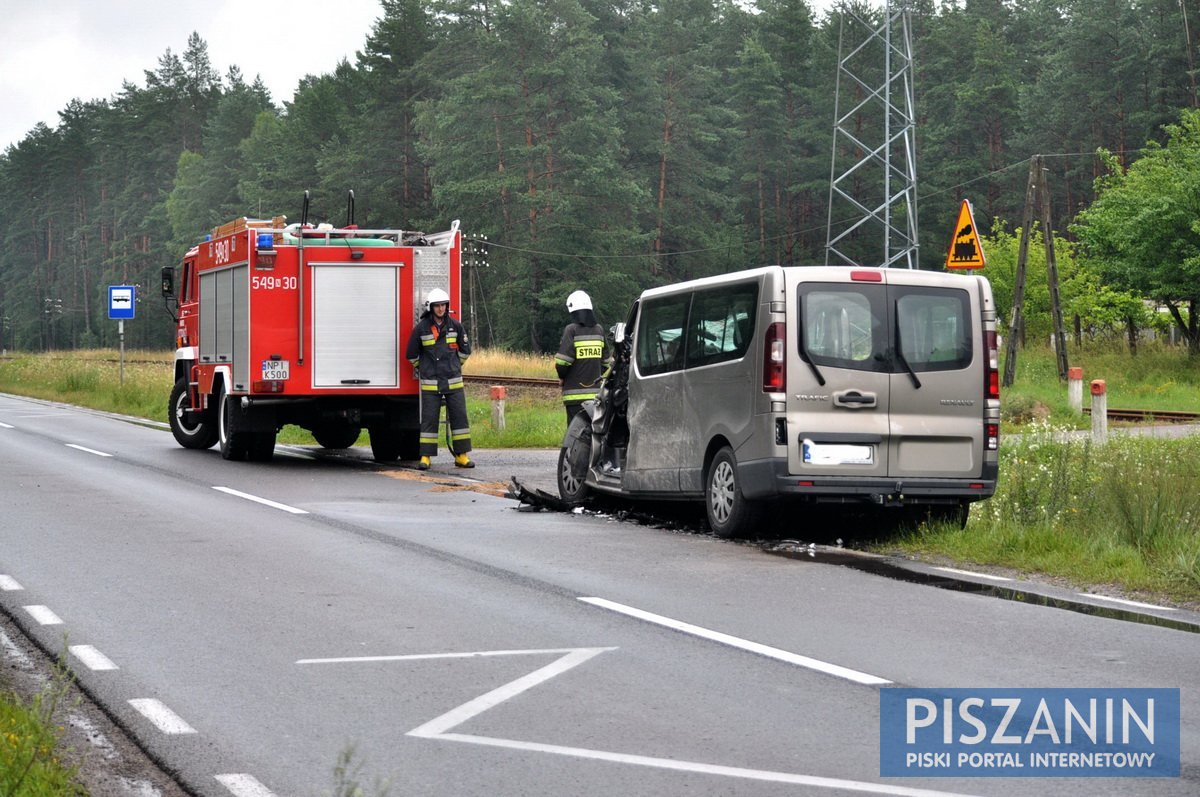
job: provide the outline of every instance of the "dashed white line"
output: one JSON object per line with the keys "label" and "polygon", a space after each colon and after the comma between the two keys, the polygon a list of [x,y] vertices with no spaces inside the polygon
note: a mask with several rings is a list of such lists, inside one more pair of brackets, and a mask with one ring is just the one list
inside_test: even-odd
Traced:
{"label": "dashed white line", "polygon": [[128,703],[154,725],[161,732],[165,734],[185,734],[196,733],[195,729],[160,701],[156,699],[144,698],[146,699],[130,699]]}
{"label": "dashed white line", "polygon": [[884,678],[762,644],[691,624],[597,597],[578,597],[585,603],[733,647],[866,685],[884,685],[892,682]]}
{"label": "dashed white line", "polygon": [[228,494],[288,512],[294,514],[309,514],[306,510],[299,509],[294,507],[235,490],[231,488],[220,486],[214,486],[212,489]]}
{"label": "dashed white line", "polygon": [[90,645],[75,645],[69,647],[70,652],[76,656],[85,666],[94,671],[118,670],[117,665],[95,647]]}
{"label": "dashed white line", "polygon": [[255,778],[248,774],[222,774],[215,776],[216,780],[237,797],[276,797],[274,793]]}
{"label": "dashed white line", "polygon": [[14,578],[8,575],[0,574],[0,591],[16,591],[23,590],[22,585],[17,582]]}
{"label": "dashed white line", "polygon": [[112,457],[112,454],[103,452],[78,445],[69,443],[65,446],[87,453],[102,457]]}
{"label": "dashed white line", "polygon": [[1169,607],[1133,601],[1119,598],[1096,594],[1088,593],[1076,593],[1079,595],[1086,598],[1110,602],[1133,607],[1151,609],[1165,611],[1176,611],[1175,607]]}
{"label": "dashed white line", "polygon": [[42,625],[53,625],[62,624],[63,621],[51,610],[47,606],[41,605],[31,605],[23,607],[33,618],[37,622]]}
{"label": "dashed white line", "polygon": [[0,428],[10,429],[14,428],[13,426],[2,422],[0,422]]}

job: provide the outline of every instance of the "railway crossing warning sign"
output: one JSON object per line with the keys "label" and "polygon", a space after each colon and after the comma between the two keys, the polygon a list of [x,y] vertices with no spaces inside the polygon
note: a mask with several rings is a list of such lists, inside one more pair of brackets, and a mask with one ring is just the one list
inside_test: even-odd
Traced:
{"label": "railway crossing warning sign", "polygon": [[957,270],[962,269],[982,269],[985,265],[985,259],[969,200],[963,199],[955,228],[955,232],[950,245],[945,265],[947,269]]}

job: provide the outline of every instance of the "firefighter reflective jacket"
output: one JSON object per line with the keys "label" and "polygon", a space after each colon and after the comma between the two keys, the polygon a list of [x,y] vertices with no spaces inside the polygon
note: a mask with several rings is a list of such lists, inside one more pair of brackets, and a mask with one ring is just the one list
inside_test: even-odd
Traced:
{"label": "firefighter reflective jacket", "polygon": [[443,323],[437,325],[434,314],[430,313],[418,322],[411,333],[406,350],[406,357],[418,370],[422,390],[435,390],[442,392],[452,389],[461,389],[463,385],[461,364],[469,357],[471,350],[469,339],[462,325],[447,315]]}
{"label": "firefighter reflective jacket", "polygon": [[563,402],[573,402],[597,398],[601,381],[611,364],[611,353],[600,324],[588,326],[571,323],[565,327],[555,362],[557,373],[562,382]]}

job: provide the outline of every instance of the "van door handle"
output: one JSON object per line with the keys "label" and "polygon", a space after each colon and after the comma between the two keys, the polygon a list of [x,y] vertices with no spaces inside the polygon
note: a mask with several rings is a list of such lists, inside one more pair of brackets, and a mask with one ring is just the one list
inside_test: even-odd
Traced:
{"label": "van door handle", "polygon": [[850,390],[833,394],[833,398],[835,406],[839,406],[853,408],[870,408],[876,406],[877,400],[875,393],[862,393],[856,390]]}

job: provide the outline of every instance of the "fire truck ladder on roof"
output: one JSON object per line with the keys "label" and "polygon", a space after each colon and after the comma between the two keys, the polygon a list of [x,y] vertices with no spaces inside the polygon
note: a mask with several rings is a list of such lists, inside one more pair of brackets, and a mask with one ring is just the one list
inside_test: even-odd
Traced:
{"label": "fire truck ladder on roof", "polygon": [[918,244],[913,67],[909,0],[888,0],[879,23],[879,12],[858,4],[840,4],[839,60],[835,96],[835,111],[825,265],[881,265],[885,267],[918,268]]}

